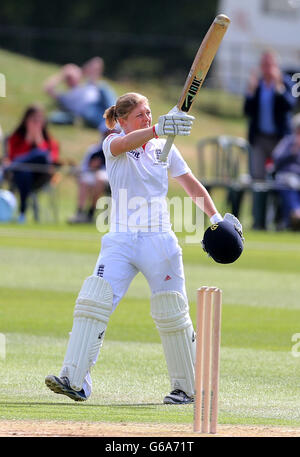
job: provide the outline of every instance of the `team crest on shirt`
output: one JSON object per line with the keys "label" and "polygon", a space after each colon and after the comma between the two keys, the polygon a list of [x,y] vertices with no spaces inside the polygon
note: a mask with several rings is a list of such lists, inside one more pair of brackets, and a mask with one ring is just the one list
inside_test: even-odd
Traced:
{"label": "team crest on shirt", "polygon": [[154,154],[155,158],[153,164],[154,165],[166,165],[166,162],[162,162],[160,159],[160,158],[162,151],[161,149],[155,149]]}

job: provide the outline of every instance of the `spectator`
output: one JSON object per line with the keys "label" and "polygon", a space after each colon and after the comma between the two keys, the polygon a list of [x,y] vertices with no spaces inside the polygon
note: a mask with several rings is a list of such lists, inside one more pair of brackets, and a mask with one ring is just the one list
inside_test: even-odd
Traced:
{"label": "spectator", "polygon": [[101,142],[90,147],[82,161],[80,171],[78,182],[78,190],[77,211],[75,215],[68,219],[69,224],[84,223],[92,223],[96,207],[97,200],[104,194],[109,185],[106,171],[104,154],[102,148],[102,140]]}
{"label": "spectator", "polygon": [[5,170],[5,174],[11,174],[13,182],[17,188],[20,196],[20,209],[19,222],[25,222],[25,216],[28,197],[32,191],[38,189],[51,180],[51,168],[46,166],[59,162],[59,147],[57,142],[49,135],[43,110],[39,105],[32,105],[27,108],[20,123],[13,133],[7,138],[7,155],[4,160]]}
{"label": "spectator", "polygon": [[292,121],[293,132],[282,139],[273,152],[273,156],[276,181],[279,185],[282,204],[282,210],[285,227],[289,227],[295,230],[300,230],[300,114],[297,114]]}
{"label": "spectator", "polygon": [[[245,98],[244,111],[249,120],[249,131],[248,136],[251,147],[250,160],[250,174],[253,180],[258,181],[263,181],[266,176],[267,166],[272,159],[272,152],[278,142],[282,137],[290,132],[290,119],[292,110],[296,104],[296,100],[291,93],[292,83],[290,77],[282,73],[279,67],[275,53],[268,51],[262,54],[260,62],[260,75],[252,74],[249,83],[247,93]],[[253,197],[253,205],[254,229],[265,229],[266,192],[254,192]]]}
{"label": "spectator", "polygon": [[[49,118],[50,122],[58,124],[73,124],[76,118],[82,119],[87,127],[98,128],[103,134],[106,130],[105,123],[103,119],[104,111],[115,102],[115,95],[108,85],[101,81],[103,69],[103,60],[97,56],[84,64],[82,69],[74,64],[68,64],[63,67],[60,72],[47,79],[44,85],[45,90],[58,104],[61,110],[51,113]],[[57,87],[62,83],[66,84],[67,90],[60,92]]]}
{"label": "spectator", "polygon": [[98,100],[97,104],[92,106],[87,109],[86,115],[88,118],[88,113],[90,113],[89,117],[96,120],[97,125],[101,133],[105,136],[108,131],[103,116],[106,109],[115,104],[116,100],[116,96],[114,92],[107,83],[104,82],[102,78],[103,77],[104,63],[103,59],[99,57],[94,57],[85,63],[82,68],[84,78],[86,78],[86,83],[92,85],[96,86],[98,90]]}

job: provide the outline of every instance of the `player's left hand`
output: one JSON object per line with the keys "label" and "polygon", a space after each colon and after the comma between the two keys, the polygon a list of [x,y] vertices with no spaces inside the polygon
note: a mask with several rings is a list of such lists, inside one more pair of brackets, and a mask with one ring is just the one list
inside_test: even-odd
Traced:
{"label": "player's left hand", "polygon": [[243,230],[241,222],[239,221],[237,217],[236,217],[230,213],[226,213],[224,216],[223,220],[228,222],[232,224],[240,235],[243,240],[244,240],[243,234]]}
{"label": "player's left hand", "polygon": [[[233,215],[229,213],[226,213],[223,219],[216,222],[206,229],[202,242],[202,247],[209,257],[212,257],[214,261],[223,264],[233,263],[239,258],[243,251],[244,247],[244,239],[242,231],[242,226],[239,220]],[[221,215],[217,214],[218,218]]]}

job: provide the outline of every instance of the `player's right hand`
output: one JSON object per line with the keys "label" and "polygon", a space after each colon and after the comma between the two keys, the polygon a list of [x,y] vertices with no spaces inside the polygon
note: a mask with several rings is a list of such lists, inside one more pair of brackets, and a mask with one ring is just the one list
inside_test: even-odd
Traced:
{"label": "player's right hand", "polygon": [[160,116],[156,125],[155,123],[155,129],[157,136],[168,135],[177,135],[186,136],[190,135],[193,122],[195,118],[177,109],[165,115]]}

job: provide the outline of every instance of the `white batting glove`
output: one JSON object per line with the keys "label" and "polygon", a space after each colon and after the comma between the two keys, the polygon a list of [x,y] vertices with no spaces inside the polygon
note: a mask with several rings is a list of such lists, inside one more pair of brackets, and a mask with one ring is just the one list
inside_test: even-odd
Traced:
{"label": "white batting glove", "polygon": [[239,221],[237,217],[236,217],[230,213],[226,213],[224,216],[223,220],[228,222],[235,226],[236,229],[240,234],[242,238],[243,239],[244,239],[243,234],[243,230],[241,222]]}
{"label": "white batting glove", "polygon": [[155,131],[157,136],[168,135],[174,135],[187,136],[190,134],[193,122],[195,118],[181,111],[175,106],[168,114],[160,116],[157,124],[155,124]]}
{"label": "white batting glove", "polygon": [[166,114],[176,114],[180,113],[187,114],[185,113],[184,113],[181,111],[179,109],[177,105],[176,105]]}

